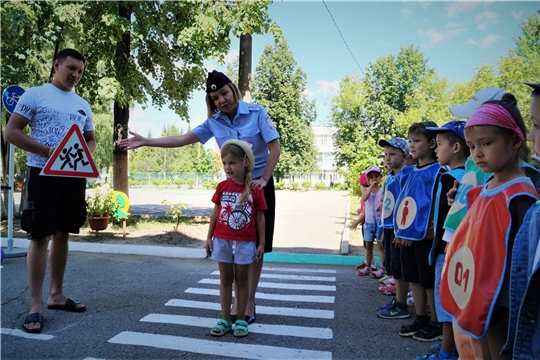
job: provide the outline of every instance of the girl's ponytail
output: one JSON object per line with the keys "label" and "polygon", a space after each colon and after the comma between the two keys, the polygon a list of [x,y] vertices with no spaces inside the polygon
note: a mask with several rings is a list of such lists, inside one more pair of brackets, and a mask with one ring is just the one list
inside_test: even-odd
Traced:
{"label": "girl's ponytail", "polygon": [[244,182],[245,186],[244,191],[241,196],[239,200],[239,204],[242,205],[247,201],[249,200],[249,196],[251,188],[252,179],[252,175],[248,168],[246,166],[245,169],[245,173]]}

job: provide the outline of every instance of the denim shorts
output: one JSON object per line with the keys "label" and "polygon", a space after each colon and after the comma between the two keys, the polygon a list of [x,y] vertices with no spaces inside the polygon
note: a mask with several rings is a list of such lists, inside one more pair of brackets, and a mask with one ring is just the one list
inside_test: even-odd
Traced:
{"label": "denim shorts", "polygon": [[242,265],[252,264],[256,259],[256,245],[255,241],[241,241],[227,240],[214,237],[212,242],[213,246],[211,255],[211,259],[223,263],[232,263]]}
{"label": "denim shorts", "polygon": [[363,226],[363,240],[369,242],[380,239],[382,232],[382,228],[380,227],[375,223],[373,223],[365,222]]}
{"label": "denim shorts", "polygon": [[436,312],[438,321],[441,322],[452,322],[452,319],[449,313],[444,310],[441,304],[440,291],[440,286],[442,271],[445,261],[445,254],[438,254],[437,257],[435,267],[435,286],[434,291]]}

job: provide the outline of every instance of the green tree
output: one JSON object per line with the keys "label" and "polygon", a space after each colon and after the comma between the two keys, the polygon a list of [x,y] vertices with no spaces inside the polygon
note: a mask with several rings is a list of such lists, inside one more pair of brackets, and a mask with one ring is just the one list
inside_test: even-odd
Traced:
{"label": "green tree", "polygon": [[309,101],[303,92],[306,88],[307,76],[297,64],[285,40],[281,39],[274,46],[266,45],[255,72],[253,84],[253,98],[265,108],[280,134],[281,156],[274,173],[278,181],[288,175],[310,172],[316,170],[317,154],[311,124],[316,118],[315,101]]}
{"label": "green tree", "polygon": [[[202,62],[210,57],[222,61],[230,46],[230,33],[238,37],[243,33],[272,33],[279,37],[279,29],[269,20],[267,11],[269,0],[235,2],[204,0],[192,1],[150,1],[94,2],[86,1],[74,2],[60,1],[2,2],[2,78],[7,78],[6,74],[21,73],[31,82],[32,76],[41,71],[39,55],[43,52],[47,54],[42,63],[46,64],[52,57],[55,46],[78,48],[87,58],[88,62],[85,75],[77,89],[91,104],[114,101],[114,119],[113,142],[128,136],[129,106],[135,102],[143,104],[151,103],[158,108],[167,106],[175,111],[182,119],[187,119],[188,102],[194,89],[202,88],[206,73]],[[113,155],[115,188],[127,193],[127,152],[115,146]],[[6,62],[7,56],[18,57],[19,62]],[[28,58],[38,58],[27,63]],[[9,63],[13,68],[6,68]]]}

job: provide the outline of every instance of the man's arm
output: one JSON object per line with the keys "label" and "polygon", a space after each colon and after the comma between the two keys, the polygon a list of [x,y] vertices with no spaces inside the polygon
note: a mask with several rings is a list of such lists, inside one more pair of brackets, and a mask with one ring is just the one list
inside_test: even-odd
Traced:
{"label": "man's arm", "polygon": [[94,131],[85,131],[83,135],[89,150],[91,154],[93,154],[96,148],[95,134]]}
{"label": "man's arm", "polygon": [[53,148],[36,141],[24,133],[23,129],[29,124],[29,120],[20,114],[14,113],[10,117],[5,129],[4,139],[8,142],[21,149],[35,154],[43,156],[48,158],[52,153]]}

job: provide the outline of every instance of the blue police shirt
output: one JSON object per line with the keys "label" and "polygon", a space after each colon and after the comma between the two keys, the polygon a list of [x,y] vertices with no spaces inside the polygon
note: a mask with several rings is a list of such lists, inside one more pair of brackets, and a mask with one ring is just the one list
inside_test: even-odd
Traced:
{"label": "blue police shirt", "polygon": [[252,172],[253,178],[257,178],[261,176],[266,165],[269,152],[267,143],[279,138],[279,135],[269,116],[261,105],[249,103],[239,100],[237,108],[237,114],[231,122],[226,114],[218,111],[212,118],[208,119],[192,130],[192,133],[199,138],[200,142],[204,144],[214,136],[220,149],[225,140],[236,139],[245,141],[252,145],[252,149],[255,159],[255,166]]}

